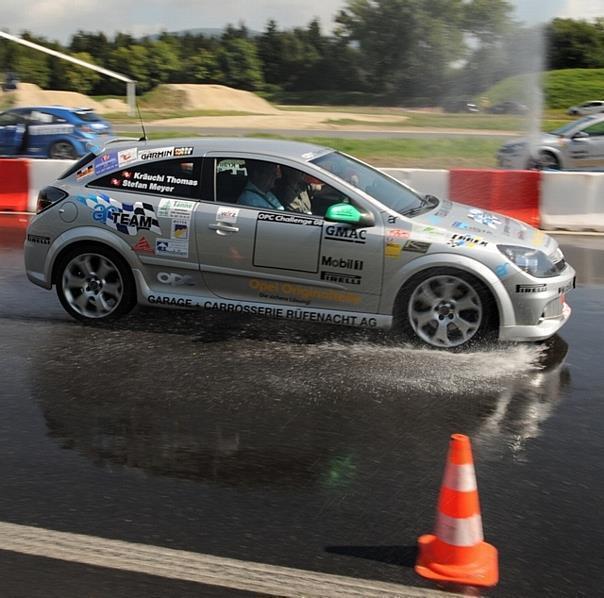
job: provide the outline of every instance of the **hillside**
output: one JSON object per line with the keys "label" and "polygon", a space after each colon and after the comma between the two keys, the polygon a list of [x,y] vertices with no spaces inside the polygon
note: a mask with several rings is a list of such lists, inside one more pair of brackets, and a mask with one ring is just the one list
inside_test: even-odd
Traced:
{"label": "hillside", "polygon": [[506,100],[516,100],[527,104],[531,104],[531,95],[535,80],[543,84],[544,103],[547,108],[560,108],[564,109],[576,104],[591,100],[604,100],[604,69],[563,69],[565,70],[547,71],[539,78],[534,75],[521,75],[505,79],[499,82],[480,95],[488,98],[491,104]]}

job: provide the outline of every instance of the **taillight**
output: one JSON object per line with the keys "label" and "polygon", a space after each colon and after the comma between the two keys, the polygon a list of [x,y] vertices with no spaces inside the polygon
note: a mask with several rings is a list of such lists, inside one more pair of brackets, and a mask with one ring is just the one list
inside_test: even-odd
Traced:
{"label": "taillight", "polygon": [[60,201],[69,195],[62,189],[50,186],[44,188],[39,192],[37,202],[36,213],[39,213]]}

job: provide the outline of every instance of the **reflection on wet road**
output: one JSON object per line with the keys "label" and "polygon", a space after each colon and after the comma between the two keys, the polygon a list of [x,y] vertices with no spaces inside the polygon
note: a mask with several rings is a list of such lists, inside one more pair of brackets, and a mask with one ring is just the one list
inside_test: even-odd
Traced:
{"label": "reflection on wet road", "polygon": [[0,356],[5,374],[0,384],[3,417],[0,424],[1,521],[377,580],[429,586],[412,573],[416,536],[431,529],[449,433],[469,433],[474,444],[486,537],[500,549],[502,580],[492,596],[593,595],[599,592],[599,565],[590,547],[598,546],[601,528],[600,499],[603,483],[599,352],[604,301],[600,257],[604,242],[592,239],[563,248],[579,272],[579,288],[568,297],[575,313],[559,337],[541,345],[506,345],[471,353],[449,353],[398,346],[389,335],[220,315],[143,310],[108,328],[81,326],[63,314],[54,295],[35,288],[23,278],[20,249],[5,236],[0,248]]}

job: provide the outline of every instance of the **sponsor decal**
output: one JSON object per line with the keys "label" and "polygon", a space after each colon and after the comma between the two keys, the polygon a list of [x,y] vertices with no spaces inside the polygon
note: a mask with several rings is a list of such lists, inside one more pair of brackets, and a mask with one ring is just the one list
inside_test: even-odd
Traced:
{"label": "sponsor decal", "polygon": [[195,283],[190,275],[182,275],[177,273],[167,272],[159,272],[157,275],[157,280],[162,284],[173,286],[195,286]]}
{"label": "sponsor decal", "polygon": [[402,248],[403,251],[420,253],[424,254],[427,252],[431,245],[430,243],[413,240],[408,240]]}
{"label": "sponsor decal", "polygon": [[147,299],[149,303],[154,304],[168,305],[186,307],[192,307],[194,306],[192,298],[174,297],[165,296],[157,295],[149,295]]}
{"label": "sponsor decal", "polygon": [[192,155],[193,151],[194,148],[190,146],[183,146],[179,147],[175,147],[174,150],[174,156],[177,157],[186,157]]}
{"label": "sponsor decal", "polygon": [[336,258],[329,256],[321,256],[321,266],[333,267],[338,268],[354,270],[362,270],[364,263],[362,260],[358,260],[350,258]]}
{"label": "sponsor decal", "polygon": [[360,285],[362,280],[361,276],[345,273],[341,273],[325,271],[321,271],[320,276],[321,280],[324,280],[341,284]]}
{"label": "sponsor decal", "polygon": [[310,304],[312,300],[322,300],[340,303],[347,303],[356,304],[360,302],[361,296],[357,294],[329,289],[308,287],[291,283],[287,283],[255,279],[249,280],[249,287],[258,292],[260,297],[275,300],[285,301],[295,303]]}
{"label": "sponsor decal", "polygon": [[469,234],[453,234],[446,244],[452,247],[464,247],[469,248],[480,247],[484,247],[488,245],[488,242],[479,237],[474,236]]}
{"label": "sponsor decal", "polygon": [[440,203],[439,208],[434,215],[436,217],[443,218],[448,216],[454,204],[449,200],[442,200]]}
{"label": "sponsor decal", "polygon": [[208,300],[203,303],[201,307],[208,310],[220,311],[232,313],[241,313],[302,321],[317,322],[353,326],[374,328],[378,326],[377,318],[369,316],[362,316],[358,314],[326,312],[318,312],[296,308],[273,307],[235,303],[224,301],[216,301]]}
{"label": "sponsor decal", "polygon": [[509,263],[504,263],[499,265],[495,268],[495,272],[497,276],[501,279],[505,278],[506,277],[510,274],[509,269]]}
{"label": "sponsor decal", "polygon": [[571,282],[562,287],[559,287],[558,289],[558,293],[563,294],[573,289],[574,288],[574,284]]}
{"label": "sponsor decal", "polygon": [[96,176],[97,175],[102,175],[107,173],[113,170],[118,168],[117,151],[110,151],[96,158],[93,163]]}
{"label": "sponsor decal", "polygon": [[50,237],[28,234],[27,237],[27,241],[31,243],[45,245],[49,245],[50,243]]}
{"label": "sponsor decal", "polygon": [[161,256],[188,257],[188,241],[169,239],[156,239],[155,244],[155,254]]}
{"label": "sponsor decal", "polygon": [[387,223],[390,224],[394,224],[397,222],[398,218],[397,216],[389,215],[387,217]]}
{"label": "sponsor decal", "polygon": [[33,125],[29,127],[29,134],[33,136],[42,135],[72,134],[74,130],[74,126],[67,124],[57,124],[53,125]]}
{"label": "sponsor decal", "polygon": [[260,212],[257,217],[258,221],[278,222],[281,223],[306,226],[322,226],[323,222],[321,219],[285,214]]}
{"label": "sponsor decal", "polygon": [[410,231],[399,229],[387,229],[385,235],[388,242],[393,242],[397,240],[406,239],[410,238]]}
{"label": "sponsor decal", "polygon": [[161,199],[158,210],[158,217],[173,218],[186,222],[190,221],[192,211],[195,206],[195,202],[191,201],[174,199]]}
{"label": "sponsor decal", "polygon": [[386,242],[384,254],[387,257],[400,257],[402,246],[397,243]]}
{"label": "sponsor decal", "polygon": [[534,285],[530,284],[517,284],[516,287],[516,293],[539,293],[547,291],[547,284],[538,284]]}
{"label": "sponsor decal", "polygon": [[94,168],[93,164],[89,164],[89,165],[81,169],[76,172],[76,180],[81,180],[81,179],[91,175],[94,173]]}
{"label": "sponsor decal", "polygon": [[413,239],[419,241],[429,242],[443,241],[447,239],[450,233],[439,227],[420,225],[413,225]]}
{"label": "sponsor decal", "polygon": [[501,219],[495,215],[478,209],[471,209],[468,213],[468,217],[478,223],[493,229],[497,229],[501,223]]}
{"label": "sponsor decal", "polygon": [[131,148],[119,151],[118,150],[117,156],[119,167],[123,167],[127,165],[132,162],[136,161],[138,158],[138,152],[137,148]]}
{"label": "sponsor decal", "polygon": [[178,239],[185,240],[189,238],[189,227],[188,222],[181,222],[173,220],[171,224],[171,239]]}
{"label": "sponsor decal", "polygon": [[139,160],[144,161],[157,159],[162,158],[168,158],[174,156],[174,145],[169,147],[164,147],[145,150],[140,151],[138,156]]}
{"label": "sponsor decal", "polygon": [[237,220],[240,209],[239,208],[220,206],[217,211],[216,218],[216,222],[222,222],[228,224],[236,224]]}
{"label": "sponsor decal", "polygon": [[123,234],[130,235],[136,235],[143,229],[158,235],[162,232],[157,219],[153,205],[139,201],[133,204],[123,203],[104,194],[97,194],[86,197],[78,196],[77,201],[91,209],[93,220],[103,224]]}
{"label": "sponsor decal", "polygon": [[141,253],[147,253],[154,254],[153,249],[145,237],[141,237],[141,238],[133,247],[133,251]]}
{"label": "sponsor decal", "polygon": [[546,241],[546,236],[542,231],[538,230],[533,230],[532,233],[531,242],[536,245],[544,245]]}
{"label": "sponsor decal", "polygon": [[325,239],[327,240],[348,242],[352,243],[365,244],[367,231],[365,230],[360,230],[353,228],[348,228],[340,226],[330,225],[325,228]]}

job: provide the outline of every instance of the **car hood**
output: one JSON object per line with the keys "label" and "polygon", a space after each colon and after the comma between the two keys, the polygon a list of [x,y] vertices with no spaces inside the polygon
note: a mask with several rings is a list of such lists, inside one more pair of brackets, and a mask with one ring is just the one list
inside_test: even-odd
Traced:
{"label": "car hood", "polygon": [[555,240],[539,230],[514,218],[473,206],[446,200],[439,200],[439,205],[429,212],[412,218],[413,231],[423,237],[433,236],[435,242],[437,238],[450,240],[455,235],[478,237],[490,244],[502,244],[515,245],[539,249],[549,254],[557,249],[557,244]]}
{"label": "car hood", "polygon": [[[536,145],[556,145],[561,138],[560,136],[542,132],[539,134],[538,141]],[[503,144],[503,147],[524,146],[528,148],[532,141],[529,137],[520,137],[519,138],[515,138],[508,141]]]}

